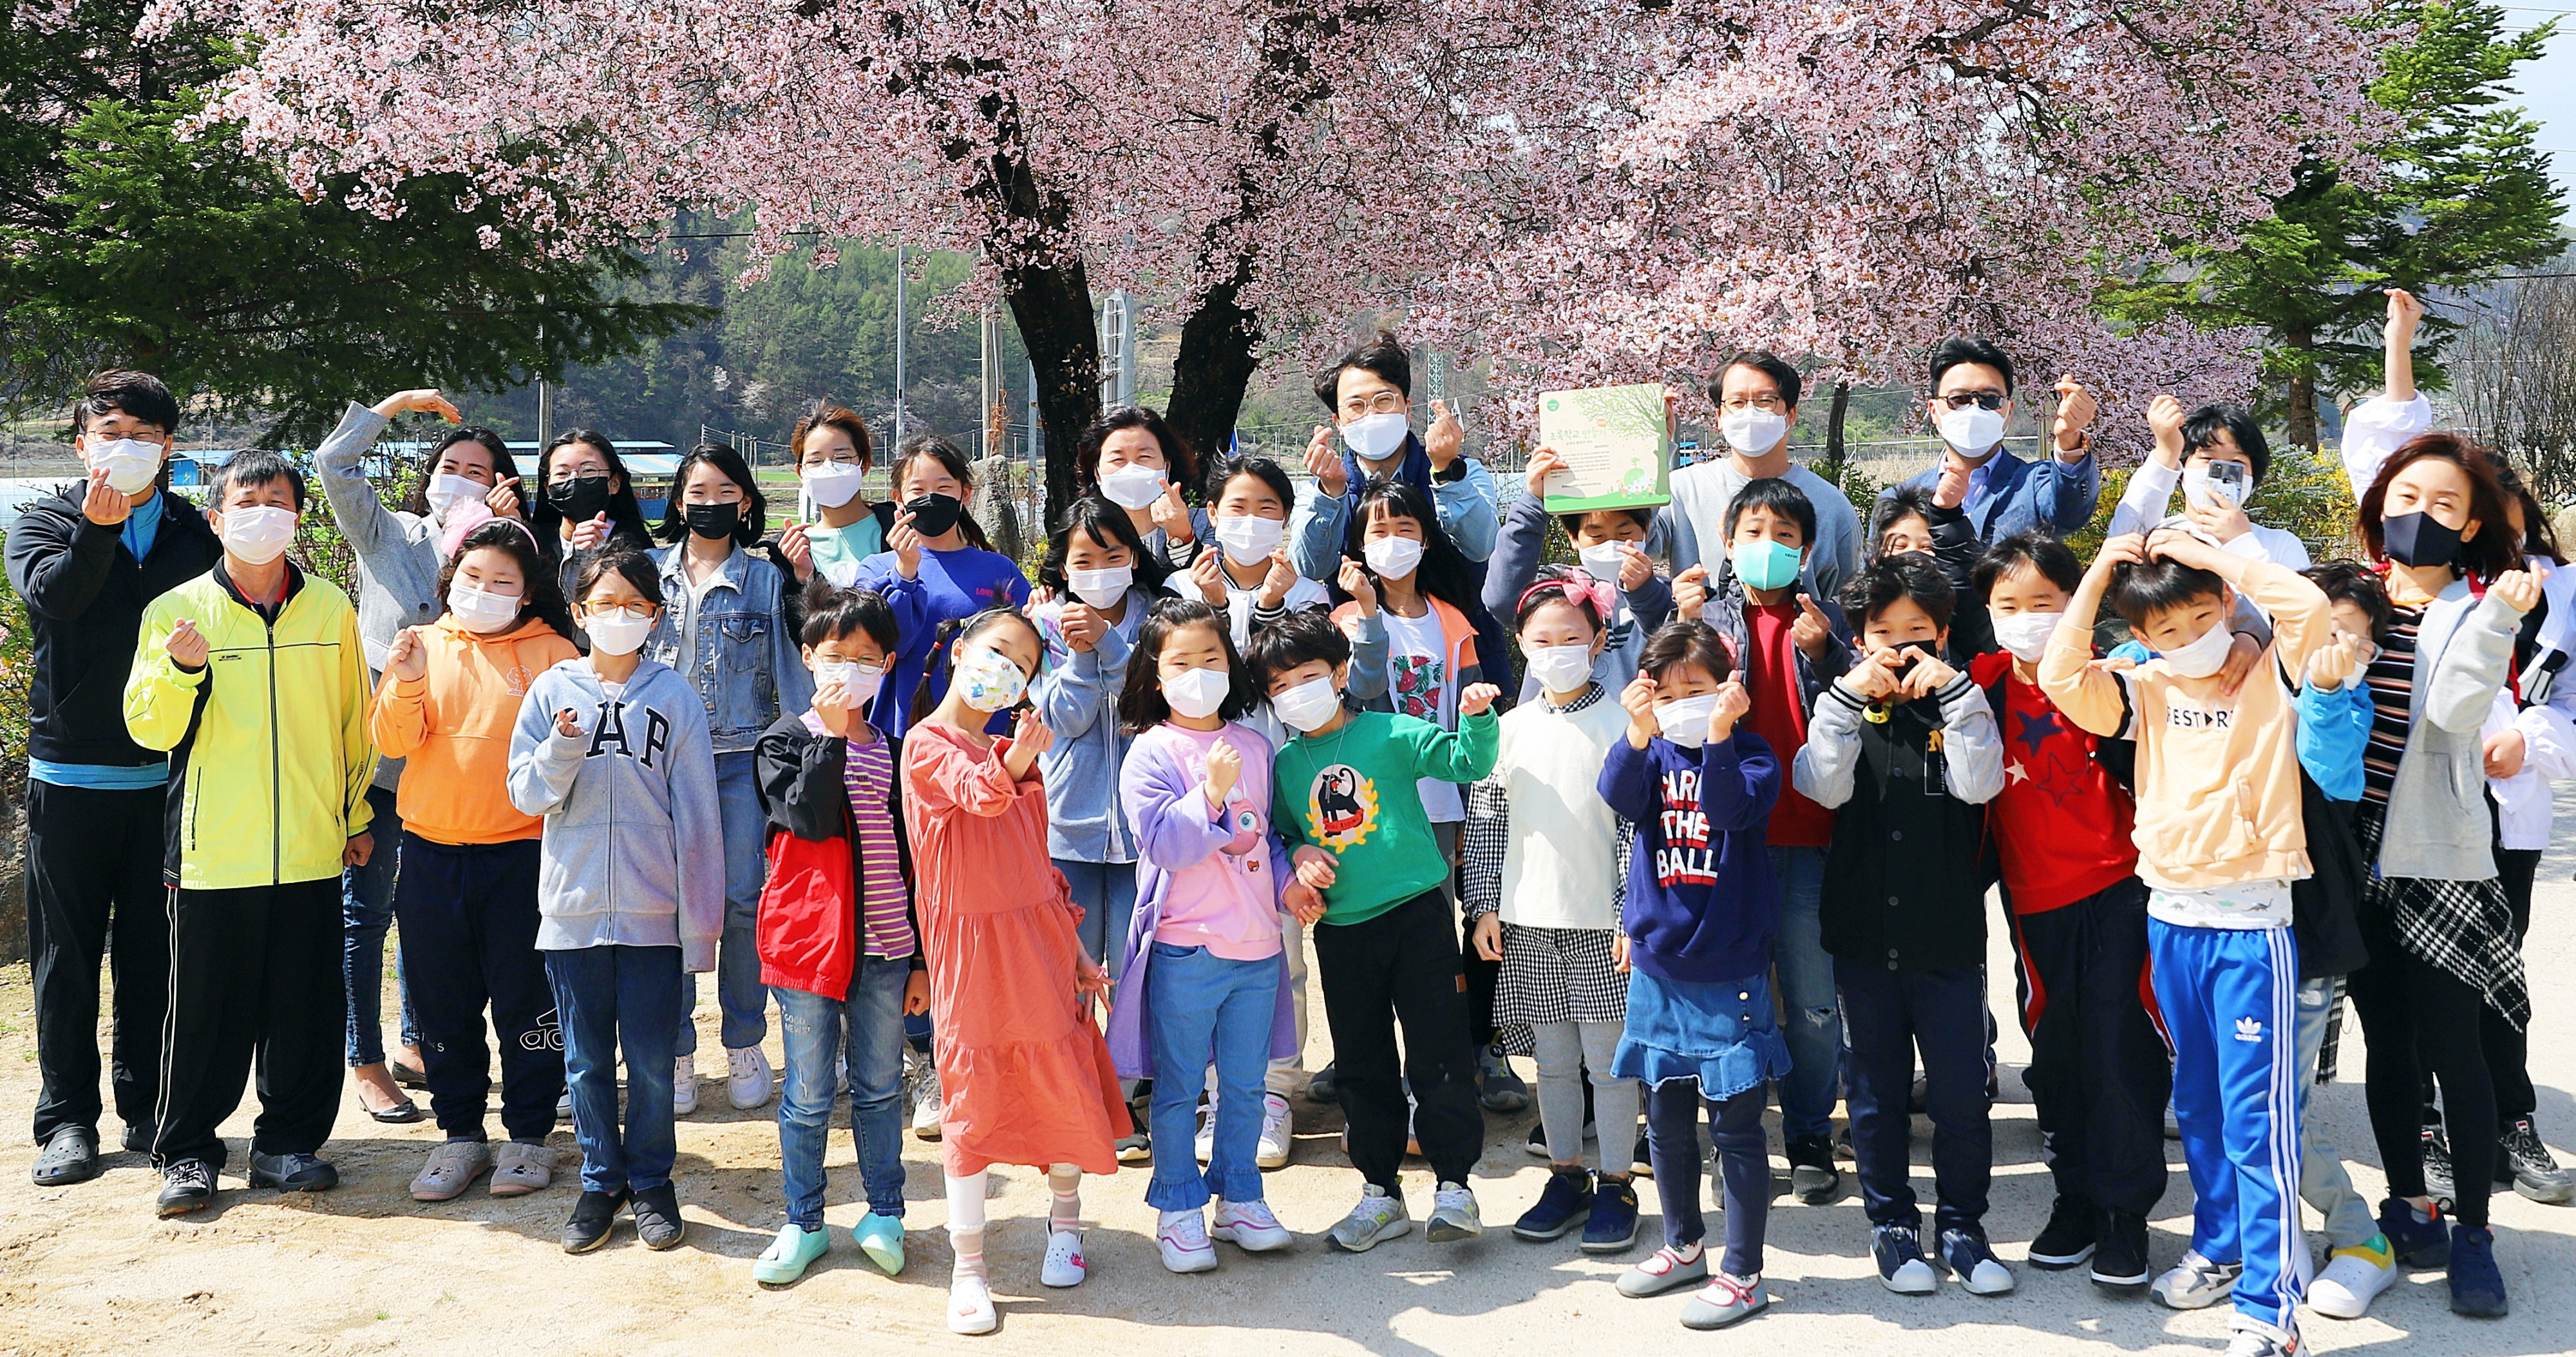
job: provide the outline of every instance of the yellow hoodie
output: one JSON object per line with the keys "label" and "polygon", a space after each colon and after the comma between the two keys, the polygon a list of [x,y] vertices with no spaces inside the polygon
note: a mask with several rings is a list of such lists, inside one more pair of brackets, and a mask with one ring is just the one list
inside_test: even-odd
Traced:
{"label": "yellow hoodie", "polygon": [[[139,746],[173,753],[164,880],[185,890],[219,890],[320,880],[339,876],[347,840],[367,829],[371,813],[364,797],[376,759],[366,731],[367,675],[354,609],[342,590],[289,566],[286,593],[273,624],[242,598],[220,565],[158,597],[145,610],[122,704],[128,731]],[[208,664],[193,673],[180,669],[165,647],[180,620],[192,621],[209,646]]]}
{"label": "yellow hoodie", "polygon": [[465,629],[451,613],[418,631],[428,659],[424,678],[406,681],[387,673],[377,692],[368,728],[385,757],[408,759],[397,795],[404,829],[441,845],[486,844],[540,838],[543,817],[524,815],[512,805],[506,784],[511,741],[523,700],[535,678],[560,661],[577,658],[576,648],[542,621],[530,617],[507,633],[484,635]]}

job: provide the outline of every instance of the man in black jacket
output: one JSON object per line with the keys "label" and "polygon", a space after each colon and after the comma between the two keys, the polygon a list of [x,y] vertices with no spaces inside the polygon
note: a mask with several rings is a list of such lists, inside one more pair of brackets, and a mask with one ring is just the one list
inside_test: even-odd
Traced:
{"label": "man in black jacket", "polygon": [[89,473],[84,481],[25,507],[6,537],[8,580],[26,602],[33,631],[27,799],[27,897],[41,1082],[33,1129],[41,1149],[32,1177],[42,1187],[76,1183],[97,1175],[100,1096],[97,1027],[101,957],[113,958],[112,1086],[126,1150],[147,1154],[155,1129],[168,979],[166,888],[161,876],[168,759],[131,741],[121,703],[143,611],[152,598],[211,569],[221,556],[219,541],[192,504],[166,491],[168,454],[180,410],[163,383],[148,374],[110,370],[93,377],[73,413],[75,444]]}

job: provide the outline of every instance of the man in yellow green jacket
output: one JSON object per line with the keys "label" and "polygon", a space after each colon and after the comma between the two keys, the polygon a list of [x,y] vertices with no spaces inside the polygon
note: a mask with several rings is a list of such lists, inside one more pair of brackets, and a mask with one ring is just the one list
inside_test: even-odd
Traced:
{"label": "man in yellow green jacket", "polygon": [[365,793],[376,759],[367,734],[368,679],[353,606],[341,590],[285,560],[306,497],[302,475],[274,452],[240,452],[218,472],[207,514],[225,549],[217,568],[162,595],[146,608],[123,701],[127,728],[138,745],[171,753],[164,877],[172,892],[170,988],[154,1158],[164,1177],[159,1214],[178,1215],[207,1205],[227,1153],[217,1128],[237,1107],[256,1056],[261,1107],[250,1145],[250,1185],[313,1192],[337,1185],[337,1170],[317,1156],[339,1109],[344,1006],[340,873],[373,851]]}

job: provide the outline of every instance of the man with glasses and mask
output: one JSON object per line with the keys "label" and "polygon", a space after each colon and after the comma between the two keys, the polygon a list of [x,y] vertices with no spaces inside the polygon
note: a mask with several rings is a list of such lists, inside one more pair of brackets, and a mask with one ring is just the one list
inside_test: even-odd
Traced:
{"label": "man with glasses and mask", "polygon": [[1781,357],[1766,350],[1747,350],[1730,357],[1710,384],[1709,394],[1719,413],[1718,430],[1728,449],[1725,457],[1674,470],[1670,480],[1671,504],[1658,515],[1656,533],[1677,574],[1704,566],[1708,596],[1715,597],[1731,571],[1727,511],[1750,482],[1780,478],[1799,488],[1815,509],[1817,522],[1802,574],[1811,592],[1830,599],[1856,570],[1861,536],[1859,517],[1840,487],[1790,460],[1790,440],[1803,387],[1801,374]]}
{"label": "man with glasses and mask", "polygon": [[26,804],[27,907],[41,1088],[34,1113],[35,1184],[52,1188],[84,1181],[100,1172],[99,972],[103,960],[113,962],[112,1089],[127,1151],[148,1154],[154,1134],[168,970],[167,920],[162,872],[168,755],[136,744],[127,729],[121,704],[144,608],[153,598],[212,569],[222,548],[194,505],[166,491],[166,463],[180,406],[159,379],[136,371],[105,371],[92,378],[71,416],[86,479],[25,507],[7,534],[8,580],[25,601],[32,630]]}
{"label": "man with glasses and mask", "polygon": [[2090,522],[2101,488],[2089,432],[2097,410],[2093,396],[2070,377],[2061,377],[2054,389],[2060,400],[2047,437],[2052,455],[2033,463],[2001,446],[2015,410],[2013,360],[1992,342],[1974,337],[1943,340],[1930,357],[1929,372],[1934,391],[1925,407],[1945,446],[1940,463],[1904,483],[1931,493],[1937,506],[1962,508],[1980,540],[1990,543],[2034,529],[2057,538]]}

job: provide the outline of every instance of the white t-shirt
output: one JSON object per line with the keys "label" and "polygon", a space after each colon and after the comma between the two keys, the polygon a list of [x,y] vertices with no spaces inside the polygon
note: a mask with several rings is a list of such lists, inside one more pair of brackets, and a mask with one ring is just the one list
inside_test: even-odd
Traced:
{"label": "white t-shirt", "polygon": [[2150,890],[2148,902],[2149,917],[2171,925],[2218,929],[2255,930],[2290,927],[2293,915],[2292,882],[2284,877],[2243,882],[2199,891]]}
{"label": "white t-shirt", "polygon": [[[1233,641],[1239,650],[1249,645],[1254,606],[1260,593],[1259,587],[1243,588],[1235,586],[1229,577],[1227,609]],[[1314,607],[1328,606],[1330,594],[1321,583],[1301,576],[1290,587],[1283,600],[1284,607],[1291,612]]]}
{"label": "white t-shirt", "polygon": [[[1379,609],[1389,635],[1389,697],[1395,711],[1454,730],[1457,723],[1457,690],[1445,633],[1436,609],[1427,607],[1421,618],[1403,618],[1387,608]],[[1465,818],[1458,785],[1434,779],[1421,779],[1417,787],[1428,818],[1432,823],[1460,823]]]}

